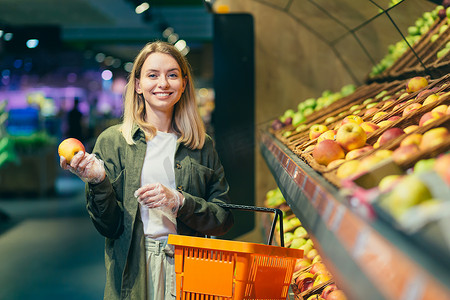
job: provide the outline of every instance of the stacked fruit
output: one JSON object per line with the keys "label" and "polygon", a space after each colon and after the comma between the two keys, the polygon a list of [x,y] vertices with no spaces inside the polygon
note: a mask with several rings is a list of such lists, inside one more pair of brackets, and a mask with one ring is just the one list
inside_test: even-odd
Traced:
{"label": "stacked fruit", "polygon": [[[424,36],[425,36],[436,22],[448,18],[446,9],[448,6],[448,1],[444,1],[443,5],[440,5],[430,12],[426,12],[416,20],[414,25],[408,28],[408,33],[405,37],[405,40],[398,41],[397,43],[393,44],[388,47],[388,53],[378,64],[373,67],[369,76],[372,77],[379,75],[392,66],[409,48],[408,44],[414,48],[416,43]],[[430,38],[434,41],[438,36]],[[445,25],[442,30],[446,30]]]}
{"label": "stacked fruit", "polygon": [[[428,83],[424,77],[410,79],[408,83],[419,80],[423,81],[416,91],[423,89],[415,98],[395,104],[392,111],[380,111],[374,114],[394,114],[388,119],[377,123],[372,123],[379,128],[387,125],[379,126],[382,122],[389,123],[387,128],[378,130],[379,135],[371,135],[373,145],[367,145],[357,150],[348,152],[345,156],[346,160],[341,160],[334,163],[335,166],[342,162],[337,168],[336,172],[336,176],[341,179],[356,175],[366,171],[374,167],[382,161],[391,158],[398,164],[402,164],[412,159],[417,158],[431,150],[441,146],[445,149],[448,145],[447,139],[450,135],[449,131],[450,125],[450,103],[449,94],[445,92],[434,92],[433,89],[429,90],[425,89]],[[362,155],[366,152],[371,152],[364,155]],[[354,159],[360,157],[360,159]]]}
{"label": "stacked fruit", "polygon": [[[304,256],[297,260],[294,269],[294,273],[291,286],[298,299],[324,299],[328,300],[333,299],[346,299],[345,295],[342,290],[339,290],[333,279],[332,273],[328,270],[307,231],[302,225],[301,221],[290,210],[286,210],[287,204],[280,190],[277,188],[267,192],[265,202],[266,206],[274,208],[283,208],[285,213],[283,217],[283,233],[286,246],[292,248],[303,250]],[[275,236],[279,236],[279,226],[275,227],[278,231]]]}
{"label": "stacked fruit", "polygon": [[[317,98],[309,98],[301,102],[297,106],[297,110],[291,109],[286,110],[283,115],[273,121],[271,126],[273,130],[278,130],[286,126],[291,125],[297,128],[307,120],[307,117],[316,111],[318,111],[328,106],[338,100],[351,94],[355,91],[355,86],[351,84],[342,87],[340,91],[334,92],[327,90],[323,91],[321,96]],[[283,134],[288,135],[292,132],[287,131]]]}

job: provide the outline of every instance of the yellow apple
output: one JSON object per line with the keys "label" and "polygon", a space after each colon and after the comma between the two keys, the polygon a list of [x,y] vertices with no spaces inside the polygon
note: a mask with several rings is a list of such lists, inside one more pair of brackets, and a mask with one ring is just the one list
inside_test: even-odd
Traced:
{"label": "yellow apple", "polygon": [[400,147],[405,146],[412,144],[414,144],[418,146],[420,145],[422,138],[422,134],[418,133],[414,133],[407,136],[401,141],[400,146]]}
{"label": "yellow apple", "polygon": [[374,121],[383,116],[387,114],[387,112],[383,111],[378,111],[380,112],[375,113],[372,118],[373,122]]}
{"label": "yellow apple", "polygon": [[336,141],[347,151],[355,149],[360,148],[365,145],[367,138],[367,134],[358,124],[350,122],[341,126],[338,130],[336,134]]}
{"label": "yellow apple", "polygon": [[339,179],[343,179],[352,176],[354,176],[360,172],[360,161],[358,160],[350,160],[343,163],[338,167],[336,171],[336,175]]}
{"label": "yellow apple", "polygon": [[439,99],[439,95],[435,94],[431,94],[424,100],[423,104],[424,106],[434,102],[438,100]]}
{"label": "yellow apple", "polygon": [[408,126],[404,129],[405,134],[406,132],[407,134],[412,132],[418,128],[420,127],[417,125],[410,125]]}
{"label": "yellow apple", "polygon": [[439,112],[445,114],[446,114],[446,113],[448,109],[448,105],[443,104],[441,105],[440,105],[431,110],[433,112]]}
{"label": "yellow apple", "polygon": [[334,160],[327,165],[327,168],[331,169],[334,168],[343,163],[347,161],[346,160],[345,158],[341,159]]}
{"label": "yellow apple", "polygon": [[370,133],[380,128],[378,125],[372,122],[368,121],[361,123],[360,125],[366,133]]}
{"label": "yellow apple", "polygon": [[322,124],[315,124],[311,126],[309,134],[310,140],[313,140],[317,138],[323,133],[328,130],[327,126]]}
{"label": "yellow apple", "polygon": [[317,142],[320,142],[326,139],[335,140],[336,130],[331,129],[324,132],[318,137]]}
{"label": "yellow apple", "polygon": [[431,148],[440,144],[446,141],[450,136],[450,134],[448,130],[444,127],[437,127],[431,129],[427,131],[422,135],[422,139],[420,144],[419,147],[421,150],[425,150]]}
{"label": "yellow apple", "polygon": [[341,125],[348,124],[346,123],[352,122],[358,124],[359,124],[363,123],[363,119],[360,116],[356,115],[350,115],[346,117],[342,120],[342,121]]}
{"label": "yellow apple", "polygon": [[380,180],[378,184],[378,187],[379,191],[383,193],[386,192],[391,189],[395,184],[399,182],[399,181],[402,177],[402,175],[394,174],[390,174],[392,175],[387,175]]}
{"label": "yellow apple", "polygon": [[73,138],[67,138],[60,143],[58,147],[58,152],[59,156],[63,156],[66,160],[69,165],[71,161],[74,155],[75,156],[79,151],[85,152],[85,148],[83,144],[77,139]]}
{"label": "yellow apple", "polygon": [[428,86],[428,81],[425,77],[419,76],[415,76],[417,77],[410,78],[406,83],[406,92],[411,93],[418,91]]}
{"label": "yellow apple", "polygon": [[384,120],[382,121],[381,121],[378,123],[376,124],[380,127],[385,127],[393,123],[393,121],[391,120]]}

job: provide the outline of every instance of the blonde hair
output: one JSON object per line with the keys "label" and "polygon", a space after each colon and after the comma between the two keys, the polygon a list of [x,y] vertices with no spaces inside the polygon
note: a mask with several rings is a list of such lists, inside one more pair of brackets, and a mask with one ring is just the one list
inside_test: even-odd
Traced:
{"label": "blonde hair", "polygon": [[205,126],[199,114],[197,105],[196,96],[189,64],[184,56],[172,45],[161,41],[157,41],[146,44],[135,59],[132,71],[130,72],[124,95],[124,108],[123,121],[120,129],[125,139],[128,144],[135,144],[132,135],[133,128],[136,123],[145,133],[147,140],[152,139],[156,134],[156,128],[145,121],[146,110],[145,109],[145,101],[142,95],[138,94],[135,89],[135,85],[136,79],[140,77],[141,70],[144,63],[148,56],[153,53],[162,53],[171,55],[177,62],[181,70],[182,75],[186,80],[186,87],[179,101],[175,104],[172,122],[172,128],[179,137],[178,141],[183,144],[192,149],[201,149],[205,141]]}

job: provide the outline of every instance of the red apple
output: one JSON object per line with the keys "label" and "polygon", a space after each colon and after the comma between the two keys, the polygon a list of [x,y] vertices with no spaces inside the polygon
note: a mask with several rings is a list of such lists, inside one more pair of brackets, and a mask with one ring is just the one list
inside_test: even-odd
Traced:
{"label": "red apple", "polygon": [[436,146],[443,143],[444,141],[450,137],[450,134],[448,130],[444,127],[437,127],[431,129],[427,131],[423,134],[421,143],[420,143],[419,147],[421,150],[425,150]]}
{"label": "red apple", "polygon": [[418,91],[428,86],[428,81],[425,77],[419,76],[415,76],[417,77],[410,78],[406,83],[406,92],[411,93]]}
{"label": "red apple", "polygon": [[370,107],[372,108],[368,108],[364,113],[364,115],[365,117],[370,115],[376,113],[379,109],[375,107]]}
{"label": "red apple", "polygon": [[337,132],[336,137],[336,141],[347,151],[355,149],[360,148],[365,145],[367,137],[366,132],[358,124],[354,123],[349,123],[340,127]]}
{"label": "red apple", "polygon": [[406,106],[403,110],[402,116],[405,116],[413,112],[422,107],[422,104],[415,102],[417,103],[413,103]]}
{"label": "red apple", "polygon": [[372,122],[368,121],[360,124],[361,128],[367,133],[373,132],[374,131],[378,129],[379,127],[378,125]]}
{"label": "red apple", "polygon": [[393,121],[393,122],[398,120],[401,119],[401,116],[393,116],[387,119],[389,121]]}
{"label": "red apple", "polygon": [[404,132],[401,128],[395,127],[388,129],[380,136],[379,141],[379,145],[381,146],[404,134]]}
{"label": "red apple", "polygon": [[444,116],[445,114],[440,112],[436,112],[430,111],[428,112],[427,112],[423,115],[422,116],[419,121],[419,126],[424,126]]}
{"label": "red apple", "polygon": [[316,144],[314,148],[312,155],[316,162],[322,165],[327,165],[331,162],[335,160],[344,158],[345,156],[344,150],[342,148],[336,141],[332,140],[324,140]]}
{"label": "red apple", "polygon": [[327,299],[327,296],[333,291],[338,289],[336,284],[332,283],[334,284],[330,284],[325,287],[322,292],[321,295],[322,298]]}
{"label": "red apple", "polygon": [[392,158],[396,163],[400,164],[406,161],[420,151],[418,146],[415,144],[408,144],[410,145],[402,146],[398,147],[393,153]]}
{"label": "red apple", "polygon": [[347,298],[342,290],[337,289],[328,294],[328,298],[327,296],[326,300],[347,300]]}
{"label": "red apple", "polygon": [[83,144],[77,139],[73,138],[67,138],[61,142],[58,148],[58,152],[59,156],[63,156],[66,160],[69,165],[73,157],[74,156],[80,151],[81,151],[85,152],[85,148]]}
{"label": "red apple", "polygon": [[336,130],[331,129],[324,132],[318,137],[317,142],[320,142],[326,139],[335,140]]}
{"label": "red apple", "polygon": [[309,272],[306,272],[301,274],[296,278],[295,283],[297,286],[300,292],[303,292],[311,288],[313,288],[312,287],[314,283],[314,275]]}
{"label": "red apple", "polygon": [[327,126],[326,126],[322,124],[315,124],[311,126],[309,136],[311,141],[317,138],[323,133],[328,130]]}

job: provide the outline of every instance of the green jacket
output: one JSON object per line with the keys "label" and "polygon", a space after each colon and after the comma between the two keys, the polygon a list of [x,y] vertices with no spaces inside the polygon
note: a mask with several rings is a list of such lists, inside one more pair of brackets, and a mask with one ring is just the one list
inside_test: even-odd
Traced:
{"label": "green jacket", "polygon": [[[89,183],[86,187],[87,210],[97,230],[106,237],[105,250],[106,282],[104,298],[109,300],[118,299],[146,299],[146,291],[145,256],[143,226],[140,216],[138,203],[133,193],[140,187],[141,173],[147,145],[143,131],[136,126],[133,132],[136,145],[128,145],[119,130],[118,124],[105,130],[98,138],[94,147],[93,153],[104,162],[107,178],[102,182],[95,185]],[[199,150],[191,150],[178,142],[175,157],[175,180],[177,188],[185,197],[184,205],[179,209],[177,220],[177,228],[178,234],[195,236],[214,235],[222,235],[230,229],[234,222],[231,212],[214,204],[228,202],[228,193],[229,187],[224,175],[224,171],[214,147],[212,140],[208,135],[204,147]]]}

